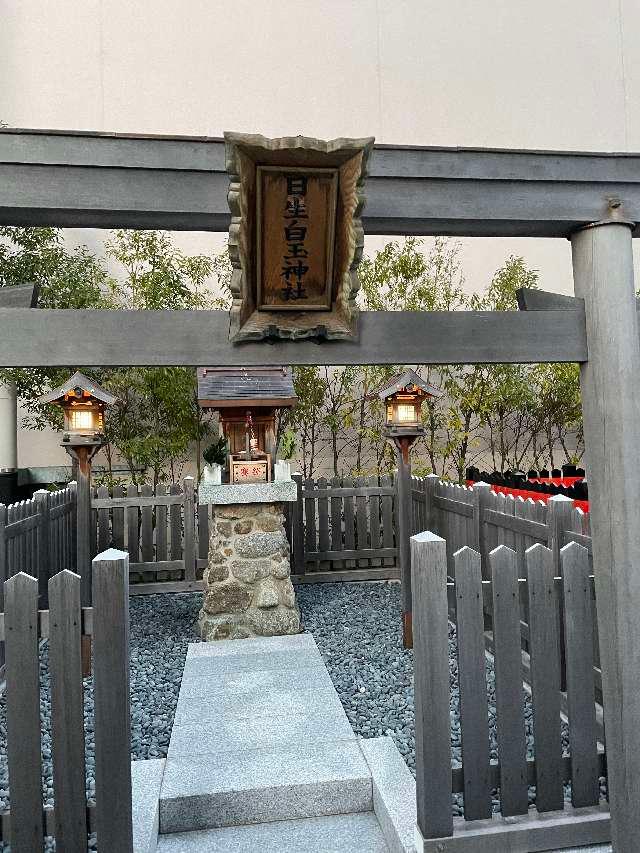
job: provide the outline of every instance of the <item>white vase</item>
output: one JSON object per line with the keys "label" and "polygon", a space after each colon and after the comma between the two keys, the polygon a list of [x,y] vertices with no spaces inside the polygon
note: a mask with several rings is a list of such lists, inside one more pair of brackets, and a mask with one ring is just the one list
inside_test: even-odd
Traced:
{"label": "white vase", "polygon": [[274,479],[276,482],[291,481],[291,465],[290,461],[281,460],[277,460],[275,464]]}
{"label": "white vase", "polygon": [[206,464],[203,469],[203,482],[210,483],[214,485],[221,485],[222,466],[214,462],[212,465]]}

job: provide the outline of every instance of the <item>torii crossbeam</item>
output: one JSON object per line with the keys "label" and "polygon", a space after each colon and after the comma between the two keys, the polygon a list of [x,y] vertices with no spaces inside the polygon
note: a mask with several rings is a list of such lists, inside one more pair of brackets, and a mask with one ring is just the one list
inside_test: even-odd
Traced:
{"label": "torii crossbeam", "polygon": [[[640,445],[640,354],[633,271],[632,238],[640,234],[640,154],[543,152],[377,146],[373,155],[363,225],[367,234],[564,237],[571,239],[577,310],[550,309],[523,313],[364,314],[359,343],[292,343],[231,345],[227,340],[227,318],[222,312],[77,312],[0,308],[0,366],[70,365],[249,364],[435,363],[580,361],[585,435],[589,470],[594,566],[602,665],[613,844],[618,853],[640,851],[640,618],[640,483],[634,464]],[[228,227],[227,183],[222,140],[0,129],[0,224],[225,231]]]}

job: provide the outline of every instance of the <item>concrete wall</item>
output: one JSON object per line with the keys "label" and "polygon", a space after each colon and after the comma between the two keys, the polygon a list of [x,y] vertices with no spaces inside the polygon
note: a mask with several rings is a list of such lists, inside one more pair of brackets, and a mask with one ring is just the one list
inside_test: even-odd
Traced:
{"label": "concrete wall", "polygon": [[[225,130],[258,131],[268,135],[303,133],[322,137],[374,134],[379,142],[430,145],[640,151],[640,4],[635,0],[487,0],[297,0],[293,3],[199,0],[178,3],[120,0],[58,0],[3,0],[0,6],[0,119],[13,126],[161,133],[219,135]],[[509,253],[523,254],[540,272],[544,288],[571,293],[570,250],[562,240],[463,240],[463,256],[469,290],[480,290]],[[49,453],[28,434],[19,436],[19,465],[40,463]],[[192,234],[177,238],[187,251],[209,251],[221,245],[221,237]],[[69,237],[99,249],[103,235],[96,232],[75,232]],[[385,242],[379,238],[366,242],[370,251]]]}

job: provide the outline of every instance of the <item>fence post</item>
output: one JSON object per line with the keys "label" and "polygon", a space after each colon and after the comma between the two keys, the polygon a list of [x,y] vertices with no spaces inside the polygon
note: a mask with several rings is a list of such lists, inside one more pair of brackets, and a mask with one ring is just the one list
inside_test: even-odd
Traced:
{"label": "fence post", "polygon": [[186,476],[183,481],[183,494],[184,532],[183,555],[185,570],[185,580],[195,582],[196,578],[195,547],[195,479],[191,476]]}
{"label": "fence post", "polygon": [[81,598],[82,606],[91,606],[91,506],[90,479],[88,474],[80,470],[78,465],[78,478],[76,490],[76,554],[77,572],[81,578]]}
{"label": "fence post", "polygon": [[38,584],[36,578],[20,572],[6,582],[5,589],[6,612],[5,617],[6,645],[6,703],[7,751],[9,782],[11,797],[11,849],[17,853],[43,850],[41,758],[41,738],[38,627]]}
{"label": "fence post", "polygon": [[411,528],[412,510],[411,477],[409,464],[404,461],[400,449],[396,447],[397,469],[396,485],[397,491],[397,510],[396,514],[397,534],[397,550],[400,572],[403,627],[403,643],[405,648],[413,648],[412,629],[412,601],[411,578]]}
{"label": "fence post", "polygon": [[[6,537],[7,509],[6,505],[0,503],[0,612],[4,612],[4,583],[7,579],[8,570],[6,548]],[[5,661],[5,644],[3,641],[0,645],[0,666],[4,665]]]}
{"label": "fence post", "polygon": [[291,478],[297,483],[297,499],[293,506],[292,519],[293,556],[294,570],[291,574],[300,575],[305,575],[304,530],[302,488],[302,473],[294,473]]}
{"label": "fence post", "polygon": [[98,555],[92,563],[94,611],[93,615],[95,737],[96,825],[99,849],[127,853],[133,853],[132,825],[131,740],[129,650],[129,558],[126,552],[110,549]]}
{"label": "fence post", "polygon": [[[562,573],[560,553],[564,543],[564,532],[571,528],[574,504],[571,499],[563,495],[555,495],[548,500],[547,507],[547,546],[552,551],[553,571],[554,577],[559,577]],[[558,590],[558,607],[559,621],[561,690],[566,692],[566,655],[564,621],[564,594],[562,584]]]}
{"label": "fence post", "polygon": [[86,850],[87,840],[85,778],[85,752],[83,718],[83,694],[81,648],[80,577],[76,574],[64,569],[49,580],[50,617],[49,628],[49,667],[51,679],[51,720],[56,846],[66,853],[81,853]]}
{"label": "fence post", "polygon": [[438,509],[435,504],[435,499],[440,479],[437,474],[429,474],[424,478],[425,518],[425,522],[426,530],[438,534],[440,533],[440,526],[438,522]]}
{"label": "fence post", "polygon": [[6,535],[7,513],[7,508],[5,504],[0,503],[0,611],[4,613],[4,583],[7,579],[8,572],[6,548]]}
{"label": "fence post", "polygon": [[486,527],[484,519],[484,512],[487,507],[492,493],[490,484],[481,481],[474,483],[472,488],[473,506],[473,539],[472,548],[478,552],[481,556],[482,579],[487,580],[491,577],[486,544]]}
{"label": "fence post", "polygon": [[414,680],[417,830],[423,839],[449,836],[453,835],[453,820],[451,804],[452,777],[451,771],[450,724],[450,701],[446,541],[432,532],[426,531],[411,537],[410,543],[414,622]]}
{"label": "fence post", "polygon": [[70,543],[71,551],[71,564],[70,568],[79,574],[78,570],[77,551],[77,525],[78,521],[77,512],[77,481],[71,480],[68,485],[72,505],[71,514],[72,522],[70,535],[71,539]]}
{"label": "fence post", "polygon": [[[38,545],[37,570],[39,593],[39,601],[42,609],[48,609],[49,605],[48,588],[49,575],[53,567],[50,564],[51,555],[50,542],[50,493],[46,490],[38,490],[33,495],[40,517],[38,523]],[[59,570],[63,567],[54,567]]]}

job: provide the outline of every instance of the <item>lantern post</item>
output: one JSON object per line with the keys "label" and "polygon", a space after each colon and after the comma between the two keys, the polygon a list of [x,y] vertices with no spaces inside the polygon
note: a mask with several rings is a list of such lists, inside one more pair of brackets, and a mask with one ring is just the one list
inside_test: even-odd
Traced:
{"label": "lantern post", "polygon": [[[63,410],[64,422],[61,445],[72,459],[77,485],[76,542],[76,569],[81,578],[81,601],[83,606],[91,606],[92,597],[91,590],[91,542],[91,474],[92,460],[106,442],[104,431],[104,414],[106,407],[115,403],[117,398],[81,373],[77,372],[62,385],[40,398],[40,402],[59,406]],[[83,677],[91,673],[91,636],[82,636],[82,657]]]}
{"label": "lantern post", "polygon": [[440,390],[426,382],[414,370],[408,370],[395,377],[377,392],[385,407],[385,435],[388,441],[394,445],[397,463],[397,503],[396,520],[397,552],[401,579],[403,644],[405,648],[413,648],[412,615],[411,564],[410,539],[413,532],[411,528],[412,507],[410,451],[413,444],[426,433],[421,416],[422,404],[428,398],[442,395]]}

